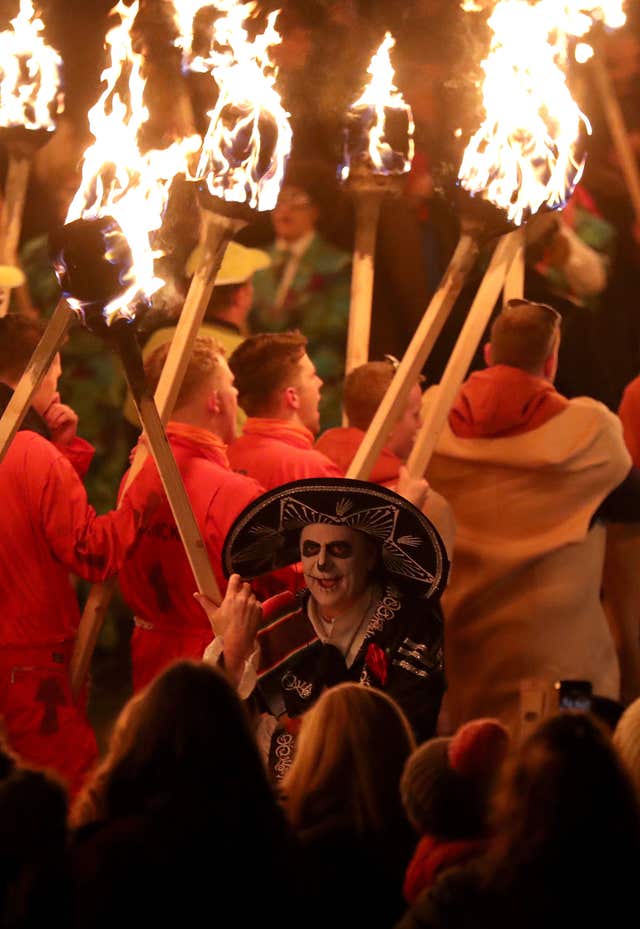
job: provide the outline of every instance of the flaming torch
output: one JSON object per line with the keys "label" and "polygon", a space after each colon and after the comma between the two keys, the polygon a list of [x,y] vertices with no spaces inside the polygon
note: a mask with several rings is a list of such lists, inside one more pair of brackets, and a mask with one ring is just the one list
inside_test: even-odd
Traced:
{"label": "flaming torch", "polygon": [[489,54],[482,65],[485,75],[483,87],[484,121],[468,142],[458,175],[459,187],[466,192],[466,210],[473,209],[480,218],[480,225],[462,236],[443,281],[423,319],[351,465],[348,477],[367,477],[397,417],[397,413],[428,356],[466,275],[480,236],[486,237],[489,225],[515,229],[500,238],[442,378],[437,397],[426,416],[407,464],[412,476],[423,476],[449,411],[492,312],[519,247],[518,228],[538,211],[562,208],[580,177],[584,161],[582,140],[589,127],[565,84],[567,36],[560,27],[557,2],[544,0],[532,5],[526,0],[498,0],[488,21],[493,33]]}
{"label": "flaming torch", "polygon": [[[61,58],[55,50],[46,44],[41,34],[44,28],[42,21],[36,16],[31,0],[20,0],[19,14],[11,21],[11,28],[0,33],[0,127],[9,158],[0,225],[1,232],[0,263],[15,265],[31,162],[35,153],[50,137],[55,128],[54,117],[63,110],[63,96],[61,90]],[[8,309],[9,291],[4,287],[0,292],[0,315],[4,315]]]}
{"label": "flaming torch", "polygon": [[[201,219],[201,243],[199,263],[192,280],[156,393],[156,403],[165,422],[177,396],[194,340],[201,324],[215,284],[215,279],[229,241],[247,223],[254,210],[270,210],[277,199],[286,160],[291,147],[291,129],[274,84],[277,73],[269,57],[268,49],[282,40],[274,27],[276,13],[270,17],[265,31],[250,42],[245,25],[254,5],[225,0],[216,6],[224,15],[215,21],[209,55],[194,57],[191,51],[193,20],[199,10],[207,4],[201,0],[173,0],[174,20],[179,33],[175,43],[183,51],[183,67],[209,74],[218,88],[217,104],[208,115],[210,120],[193,179],[198,183]],[[130,473],[135,474],[143,462],[140,458],[134,462]]]}
{"label": "flaming torch", "polygon": [[106,89],[88,115],[95,141],[84,154],[81,186],[71,204],[65,226],[52,240],[53,264],[68,305],[61,300],[0,423],[0,438],[7,443],[21,420],[33,394],[49,366],[73,315],[67,307],[71,307],[86,325],[100,332],[120,353],[132,393],[177,524],[199,589],[218,603],[221,597],[200,534],[152,397],[146,383],[139,350],[132,331],[137,309],[164,283],[154,274],[154,255],[149,236],[160,227],[171,181],[178,172],[186,170],[188,156],[198,151],[200,137],[181,140],[162,150],[141,151],[137,139],[148,114],[143,102],[142,57],[133,51],[130,31],[138,11],[138,1],[127,7],[122,1],[113,10],[121,22],[107,36],[111,60],[101,77]]}
{"label": "flaming torch", "polygon": [[398,195],[401,189],[401,176],[410,170],[414,149],[413,135],[414,125],[411,110],[394,84],[394,73],[389,54],[396,40],[387,32],[380,46],[372,58],[368,70],[371,77],[362,94],[349,110],[345,132],[344,160],[341,173],[355,201],[356,227],[352,270],[350,307],[346,359],[346,373],[368,361],[376,236],[382,200],[387,193]]}
{"label": "flaming torch", "polygon": [[[211,59],[186,60],[189,66],[209,71],[216,80],[219,90],[218,102],[213,112],[196,175],[200,187],[202,223],[201,257],[186,298],[155,395],[155,400],[163,422],[168,419],[178,394],[196,336],[203,319],[228,242],[246,223],[253,207],[260,210],[271,209],[276,202],[291,142],[291,132],[287,118],[273,85],[275,73],[270,67],[266,48],[280,40],[273,27],[275,16],[271,17],[267,31],[250,44],[243,23],[252,7],[236,4],[228,10],[228,16],[217,21],[213,42],[224,51],[211,55]],[[87,675],[91,658],[114,584],[109,582],[92,586],[79,627],[77,642],[71,664],[71,683],[74,694],[78,694]],[[189,50],[191,23],[201,3],[190,0],[176,1],[176,22],[181,32],[178,44]],[[138,445],[129,473],[129,481],[138,473],[146,457],[144,446]],[[232,124],[236,111],[244,115],[234,126],[240,140],[235,140]],[[264,136],[271,140],[270,158],[264,155]],[[209,591],[210,598],[219,603],[219,593]],[[266,76],[263,69],[267,64],[270,69]]]}

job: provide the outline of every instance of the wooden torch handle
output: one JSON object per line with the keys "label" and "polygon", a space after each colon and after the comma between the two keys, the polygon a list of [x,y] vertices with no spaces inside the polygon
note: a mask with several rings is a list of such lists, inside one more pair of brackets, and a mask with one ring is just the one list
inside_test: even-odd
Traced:
{"label": "wooden torch handle", "polygon": [[0,419],[0,462],[2,461],[31,404],[32,400],[62,343],[74,318],[74,314],[65,301],[61,300],[57,305],[37,346],[27,366],[14,391],[11,399]]}
{"label": "wooden torch handle", "polygon": [[[202,244],[204,249],[200,264],[192,278],[188,292],[155,393],[155,402],[160,419],[165,424],[169,419],[183,380],[193,347],[215,284],[215,280],[228,244],[235,233],[245,225],[244,221],[226,218],[207,210],[203,210],[204,231]],[[115,578],[92,586],[82,614],[70,668],[71,686],[74,697],[78,696],[89,671],[91,660],[116,584]],[[146,445],[138,443],[123,489],[123,493],[141,469],[148,455]],[[219,590],[213,599],[220,603]]]}
{"label": "wooden torch handle", "polygon": [[382,190],[354,190],[356,213],[356,226],[351,278],[350,302],[345,369],[346,374],[368,361],[369,351],[377,231],[382,201],[384,194]]}
{"label": "wooden torch handle", "polygon": [[347,477],[367,480],[386,441],[406,402],[409,392],[417,380],[467,277],[474,265],[478,254],[477,238],[470,234],[463,234],[460,239],[441,283],[433,297],[409,345],[390,385],[347,472]]}
{"label": "wooden torch handle", "polygon": [[427,411],[407,463],[407,469],[412,477],[420,477],[424,475],[451,407],[463,381],[505,282],[506,277],[519,246],[518,230],[505,235],[499,240],[444,372],[434,401]]}

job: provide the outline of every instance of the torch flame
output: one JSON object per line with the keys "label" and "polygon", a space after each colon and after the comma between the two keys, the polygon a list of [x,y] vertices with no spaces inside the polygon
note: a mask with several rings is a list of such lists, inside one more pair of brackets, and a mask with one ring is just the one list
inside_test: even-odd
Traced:
{"label": "torch flame", "polygon": [[0,33],[0,127],[23,126],[29,129],[44,129],[52,132],[55,128],[53,117],[63,110],[63,96],[60,90],[61,82],[61,58],[55,50],[47,45],[40,34],[45,27],[37,16],[30,0],[20,0],[19,14],[10,21],[12,28]]}
{"label": "torch flame", "polygon": [[[125,291],[103,309],[108,323],[118,315],[134,317],[134,303],[152,295],[164,282],[154,274],[154,252],[150,243],[150,234],[160,228],[172,180],[179,172],[186,172],[188,157],[199,149],[200,140],[197,136],[175,142],[166,149],[141,152],[137,137],[149,114],[143,102],[145,80],[142,75],[142,57],[132,49],[131,28],[138,12],[139,0],[128,6],[121,0],[111,13],[120,16],[120,23],[107,33],[106,42],[110,49],[110,63],[102,73],[101,80],[106,86],[99,100],[89,112],[89,126],[96,141],[84,152],[81,184],[69,208],[65,222],[111,216],[116,220],[125,236],[133,257],[133,265],[121,281]],[[80,311],[80,305],[71,298],[68,302]]]}
{"label": "torch flame", "polygon": [[178,32],[178,36],[175,40],[174,44],[181,49],[185,63],[188,63],[192,54],[193,32],[193,22],[196,15],[202,7],[214,5],[204,0],[174,0],[173,4],[174,20]]}
{"label": "torch flame", "polygon": [[481,65],[486,77],[483,86],[484,122],[468,143],[458,176],[460,184],[473,195],[481,195],[506,212],[508,219],[518,226],[545,204],[552,209],[564,206],[582,173],[585,156],[578,153],[582,131],[591,132],[589,123],[570,94],[565,77],[569,51],[569,37],[584,37],[596,20],[611,28],[624,24],[623,0],[596,3],[580,0],[542,0],[532,5],[527,0],[498,0],[488,20],[493,35],[489,55]]}
{"label": "torch flame", "polygon": [[[370,125],[368,135],[368,156],[375,173],[390,174],[402,174],[410,170],[414,152],[413,132],[415,128],[411,109],[394,84],[395,73],[391,63],[390,52],[395,45],[395,38],[387,31],[380,46],[372,58],[367,70],[371,77],[360,98],[352,104],[351,111],[355,115],[364,111],[367,115]],[[388,140],[388,111],[400,111],[406,115],[408,137],[406,150],[402,152],[395,150]],[[341,173],[343,181],[348,177],[350,169],[350,154],[347,150]]]}
{"label": "torch flame", "polygon": [[215,108],[208,113],[210,121],[205,137],[195,179],[205,179],[210,194],[230,202],[245,203],[259,210],[272,210],[276,203],[292,141],[292,133],[287,113],[275,88],[277,69],[269,56],[269,48],[281,42],[281,38],[275,27],[277,12],[269,14],[265,31],[250,41],[245,23],[256,5],[226,0],[225,4],[218,3],[217,8],[225,14],[214,22],[212,46],[207,56],[193,60],[191,67],[211,73],[217,84],[219,93]]}

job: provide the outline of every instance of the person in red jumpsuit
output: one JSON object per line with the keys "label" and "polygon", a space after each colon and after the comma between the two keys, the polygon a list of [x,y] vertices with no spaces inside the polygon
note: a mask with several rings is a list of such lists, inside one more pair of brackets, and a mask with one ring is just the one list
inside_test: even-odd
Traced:
{"label": "person in red jumpsuit", "polygon": [[[263,493],[263,488],[254,480],[231,470],[225,449],[236,432],[237,394],[229,368],[219,345],[211,337],[196,338],[190,361],[166,432],[209,555],[220,588],[223,593],[227,587],[221,564],[222,542],[235,519],[245,506]],[[119,579],[122,594],[135,615],[131,649],[134,692],[140,690],[176,659],[200,659],[211,639],[211,627],[204,612],[194,598],[196,584],[166,497],[162,497],[139,544],[120,572]],[[148,381],[153,389],[157,385],[169,348],[168,343],[159,347],[147,360],[145,366]],[[161,491],[160,479],[153,462],[147,461],[139,477],[149,491]]]}
{"label": "person in red jumpsuit", "polygon": [[312,477],[342,477],[343,473],[334,462],[313,447],[320,425],[319,402],[323,383],[306,351],[307,339],[298,332],[257,334],[245,340],[230,356],[229,365],[235,377],[239,404],[248,416],[241,435],[230,446],[229,459],[233,468],[254,478],[269,491],[289,481]]}
{"label": "person in red jumpsuit", "polygon": [[[65,779],[72,794],[76,792],[97,754],[96,741],[82,705],[72,698],[69,680],[69,666],[81,614],[69,576],[70,571],[92,582],[102,581],[118,571],[144,525],[151,500],[135,481],[118,511],[99,517],[89,504],[78,472],[88,467],[92,448],[76,437],[77,416],[61,402],[57,389],[61,360],[56,356],[0,466],[0,497],[2,501],[0,543],[0,592],[3,608],[0,614],[0,709],[9,745],[25,762],[55,770]],[[0,318],[0,409],[4,411],[43,331],[40,323],[14,314]]]}

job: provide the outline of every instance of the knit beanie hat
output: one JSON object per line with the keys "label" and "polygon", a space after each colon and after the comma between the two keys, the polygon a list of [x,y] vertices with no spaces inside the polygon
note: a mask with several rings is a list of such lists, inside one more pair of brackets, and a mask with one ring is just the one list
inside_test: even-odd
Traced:
{"label": "knit beanie hat", "polygon": [[508,750],[510,737],[507,729],[496,719],[478,719],[462,725],[452,738],[436,738],[428,741],[417,748],[406,762],[400,785],[402,801],[409,821],[421,835],[431,835],[452,840],[481,837],[485,832],[491,790]]}
{"label": "knit beanie hat", "polygon": [[616,726],[613,736],[613,743],[633,783],[636,794],[640,801],[640,698],[638,698],[625,709]]}

